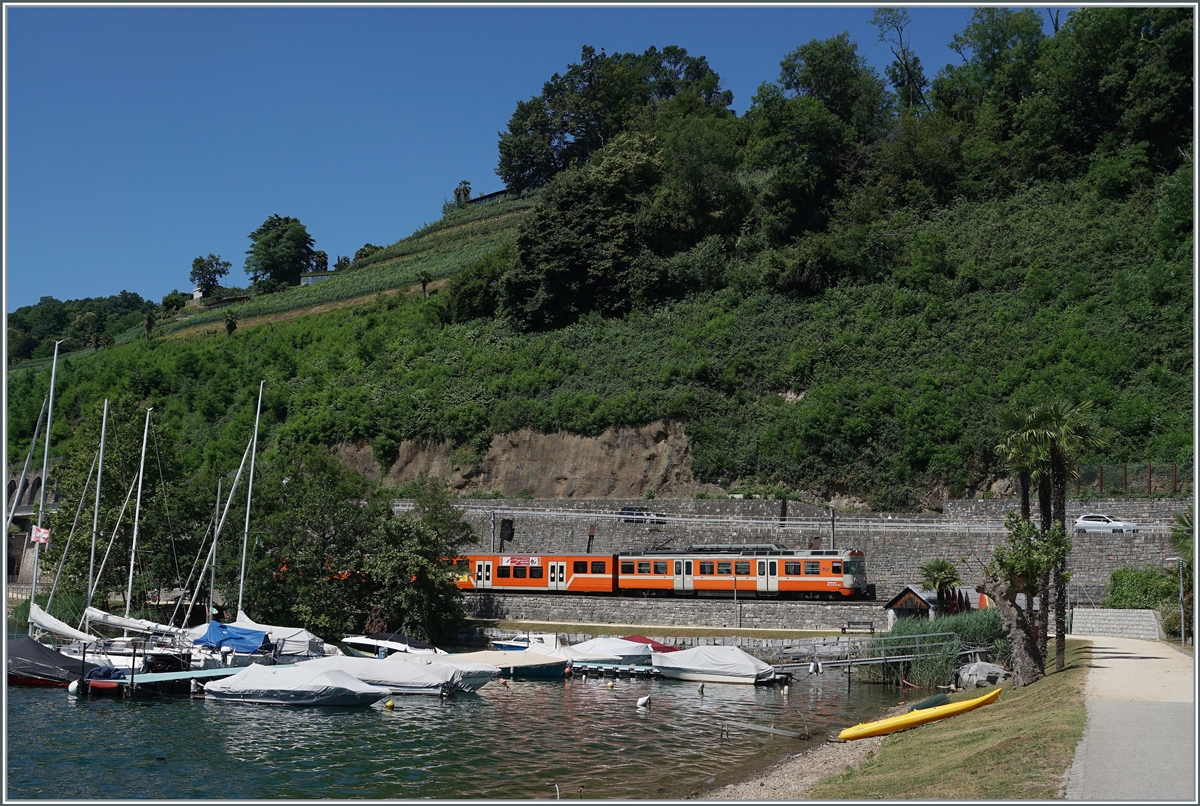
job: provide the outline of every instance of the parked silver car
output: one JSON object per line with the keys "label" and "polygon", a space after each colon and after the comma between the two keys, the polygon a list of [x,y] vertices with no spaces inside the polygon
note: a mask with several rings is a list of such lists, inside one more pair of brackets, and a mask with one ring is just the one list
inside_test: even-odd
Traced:
{"label": "parked silver car", "polygon": [[1084,514],[1075,521],[1074,529],[1076,533],[1137,533],[1138,525],[1105,515],[1093,513],[1094,514]]}

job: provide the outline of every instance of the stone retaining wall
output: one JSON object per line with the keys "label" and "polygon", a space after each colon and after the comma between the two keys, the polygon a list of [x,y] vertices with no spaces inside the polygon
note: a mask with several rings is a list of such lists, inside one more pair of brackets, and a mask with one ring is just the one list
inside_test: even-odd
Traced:
{"label": "stone retaining wall", "polygon": [[[1135,523],[1154,524],[1173,524],[1175,514],[1185,512],[1192,499],[1178,498],[1148,499],[1107,498],[1091,499],[1067,499],[1067,519],[1069,527],[1079,516],[1088,513],[1101,513]],[[946,521],[979,523],[1003,521],[1009,512],[1019,512],[1019,501],[1008,499],[957,499],[946,501],[942,514]],[[1031,500],[1032,516],[1035,522],[1041,518],[1035,490]]]}
{"label": "stone retaining wall", "polygon": [[[865,551],[869,580],[876,585],[878,599],[886,601],[919,578],[919,566],[933,559],[949,559],[957,565],[966,585],[977,586],[993,549],[1007,538],[999,522],[954,525],[941,520],[875,520],[870,527],[853,521],[838,523],[833,540],[827,523],[794,522],[789,511],[789,520],[702,522],[675,521],[659,524],[628,523],[612,518],[597,519],[550,512],[538,507],[522,512],[514,505],[527,502],[499,501],[508,512],[495,514],[495,538],[489,510],[470,509],[465,516],[479,538],[478,550],[520,554],[552,553],[609,555],[621,551],[679,549],[702,543],[774,543],[790,548],[852,547]],[[1166,557],[1173,556],[1166,531],[1144,531],[1137,534],[1073,534],[1073,550],[1068,563],[1073,587],[1089,591],[1098,603],[1112,571],[1122,567],[1166,566]],[[641,502],[637,504],[656,503],[656,511],[674,515],[680,512],[673,501]],[[504,520],[511,521],[512,539],[501,540]]]}
{"label": "stone retaining wall", "polygon": [[1155,641],[1160,640],[1160,629],[1157,616],[1154,610],[1147,610],[1075,608],[1072,612],[1070,634],[1078,636],[1095,635],[1138,639]]}
{"label": "stone retaining wall", "polygon": [[855,604],[790,600],[745,600],[689,598],[685,599],[541,594],[491,593],[471,593],[466,595],[466,613],[472,618],[583,624],[611,624],[632,626],[738,628],[812,630],[838,630],[849,621],[871,621],[879,631],[888,628],[882,602]]}

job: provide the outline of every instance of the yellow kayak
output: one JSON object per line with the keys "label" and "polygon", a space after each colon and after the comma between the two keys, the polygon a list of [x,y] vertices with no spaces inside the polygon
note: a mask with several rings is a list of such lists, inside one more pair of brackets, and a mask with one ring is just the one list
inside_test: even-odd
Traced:
{"label": "yellow kayak", "polygon": [[910,712],[876,721],[860,724],[843,730],[837,738],[845,740],[852,740],[887,734],[969,711],[994,702],[1000,697],[1001,688],[996,688],[987,694],[978,698]]}

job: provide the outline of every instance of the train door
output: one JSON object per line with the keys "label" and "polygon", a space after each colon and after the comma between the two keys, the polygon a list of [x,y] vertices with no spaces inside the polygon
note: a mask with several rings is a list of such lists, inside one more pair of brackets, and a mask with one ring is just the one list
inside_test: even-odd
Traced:
{"label": "train door", "polygon": [[475,576],[475,586],[477,589],[484,588],[492,588],[492,561],[476,561]]}
{"label": "train door", "polygon": [[778,592],[778,560],[772,559],[760,559],[756,561],[757,581],[757,591],[765,593]]}
{"label": "train door", "polygon": [[674,591],[691,591],[694,589],[693,582],[693,560],[675,559],[673,563],[674,587]]}
{"label": "train door", "polygon": [[565,562],[552,561],[548,563],[548,590],[567,590],[566,566]]}

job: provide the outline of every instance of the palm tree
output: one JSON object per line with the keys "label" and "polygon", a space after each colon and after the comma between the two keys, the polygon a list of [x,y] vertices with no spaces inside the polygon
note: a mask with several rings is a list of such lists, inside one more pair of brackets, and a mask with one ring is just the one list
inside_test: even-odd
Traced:
{"label": "palm tree", "polygon": [[[1103,442],[1092,429],[1089,421],[1092,408],[1092,401],[1075,404],[1059,399],[1036,407],[1032,413],[1035,422],[1032,431],[1036,438],[1046,449],[1051,479],[1051,509],[1053,522],[1066,533],[1066,486],[1070,473],[1070,459],[1085,450],[1102,446]],[[1068,579],[1064,563],[1054,570],[1056,644],[1056,671],[1061,671],[1065,665],[1066,619],[1066,586]]]}
{"label": "palm tree", "polygon": [[1179,557],[1183,558],[1186,589],[1185,599],[1180,617],[1181,623],[1181,634],[1186,641],[1186,629],[1191,623],[1190,615],[1192,610],[1194,597],[1193,592],[1194,518],[1194,505],[1189,505],[1186,513],[1177,513],[1170,534],[1170,544],[1177,553]]}
{"label": "palm tree", "polygon": [[1003,458],[1007,467],[1016,473],[1020,488],[1020,506],[1021,518],[1026,521],[1031,520],[1030,493],[1030,483],[1037,459],[1040,455],[1039,444],[1030,435],[1030,418],[1029,413],[1023,416],[1007,410],[1000,412],[999,425],[1007,434],[1003,443],[996,446],[996,450]]}
{"label": "palm tree", "polygon": [[945,559],[935,559],[927,562],[919,567],[920,575],[920,583],[926,590],[936,590],[939,616],[945,614],[946,608],[946,593],[962,584],[962,579],[957,568],[953,562]]}
{"label": "palm tree", "polygon": [[237,327],[239,320],[238,314],[231,310],[227,310],[224,316],[224,321],[227,337],[231,337]]}
{"label": "palm tree", "polygon": [[421,285],[423,297],[424,299],[428,299],[427,286],[433,280],[431,273],[427,270],[421,270],[416,276],[416,278]]}

